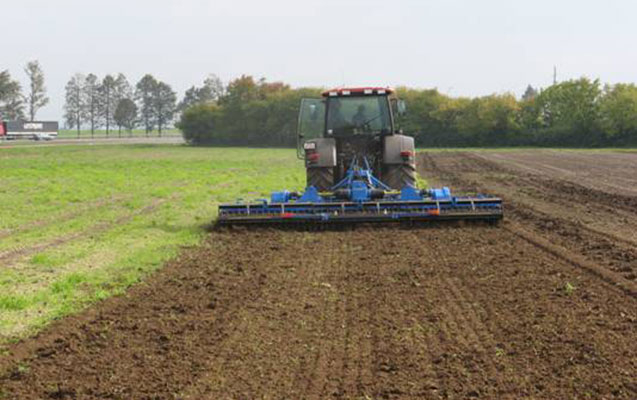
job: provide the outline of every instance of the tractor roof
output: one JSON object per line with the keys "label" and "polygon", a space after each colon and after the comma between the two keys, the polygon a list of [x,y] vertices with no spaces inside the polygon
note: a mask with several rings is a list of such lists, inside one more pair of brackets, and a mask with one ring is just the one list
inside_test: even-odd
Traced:
{"label": "tractor roof", "polygon": [[391,88],[387,87],[359,87],[345,88],[341,87],[328,90],[323,92],[321,96],[328,97],[338,97],[353,96],[376,95],[390,95],[395,91]]}

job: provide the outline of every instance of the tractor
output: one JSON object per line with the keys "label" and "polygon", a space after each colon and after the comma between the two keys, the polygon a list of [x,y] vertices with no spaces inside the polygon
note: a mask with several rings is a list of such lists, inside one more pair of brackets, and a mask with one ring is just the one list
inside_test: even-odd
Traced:
{"label": "tractor", "polygon": [[425,221],[476,220],[498,222],[503,216],[501,199],[488,195],[453,196],[448,187],[422,189],[417,187],[414,138],[406,135],[397,127],[395,116],[404,114],[406,110],[404,102],[396,97],[392,88],[376,87],[339,88],[323,92],[320,99],[302,99],[298,118],[297,155],[304,160],[306,172],[306,189],[302,192],[284,190],[271,193],[270,198],[247,202],[241,200],[219,206],[218,224],[227,225],[250,224],[279,225],[299,224],[324,225],[336,223]]}

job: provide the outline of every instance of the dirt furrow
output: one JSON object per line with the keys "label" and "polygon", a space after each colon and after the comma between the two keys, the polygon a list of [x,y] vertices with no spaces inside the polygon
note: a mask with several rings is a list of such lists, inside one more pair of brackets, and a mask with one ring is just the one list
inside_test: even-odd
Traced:
{"label": "dirt furrow", "polygon": [[[625,304],[626,298],[592,277],[578,277],[574,266],[546,257],[544,252],[496,227],[468,227],[412,230],[384,228],[345,232],[278,232],[274,231],[213,233],[206,246],[192,251],[122,298],[108,300],[95,309],[51,327],[41,336],[12,347],[10,358],[2,362],[1,386],[6,393],[22,398],[146,398],[328,398],[376,398],[399,399],[473,397],[517,398],[521,393],[539,398],[559,398],[589,390],[603,397],[615,391],[618,398],[630,398],[633,389],[626,378],[635,372],[635,350],[629,347],[635,332],[634,304]],[[576,285],[575,293],[559,295],[565,279]],[[567,277],[535,270],[555,268]],[[587,378],[568,387],[575,373]],[[528,379],[528,367],[542,376]],[[528,332],[538,335],[528,344]],[[558,310],[572,310],[562,318]],[[606,328],[591,328],[602,322]],[[543,310],[539,320],[535,310]]]}
{"label": "dirt furrow", "polygon": [[334,288],[330,282],[329,275],[337,264],[338,256],[333,248],[328,250],[330,257],[325,261],[323,272],[319,274],[318,278],[313,284],[321,294],[321,301],[318,306],[320,311],[321,328],[317,333],[317,339],[314,344],[315,358],[311,369],[311,373],[304,391],[303,397],[310,399],[320,399],[325,391],[329,374],[329,369],[334,356],[334,343],[338,339],[333,336],[337,335],[337,316],[338,300],[334,292]]}
{"label": "dirt furrow", "polygon": [[[457,395],[474,396],[494,394],[488,390],[499,386],[497,370],[493,361],[493,351],[484,346],[489,344],[484,343],[476,327],[472,322],[472,317],[467,310],[462,298],[458,297],[459,290],[450,278],[453,272],[446,270],[440,274],[439,284],[440,298],[440,305],[443,317],[443,323],[447,322],[449,327],[447,340],[454,340],[454,335],[463,355],[462,362],[468,379],[465,393],[457,393]],[[445,254],[438,252],[435,258],[442,261],[445,266],[451,265]],[[462,330],[462,335],[456,334]]]}
{"label": "dirt furrow", "polygon": [[637,178],[634,173],[637,168],[637,153],[605,152],[588,152],[551,150],[541,151],[536,150],[532,152],[514,152],[496,153],[492,152],[484,155],[487,160],[492,160],[512,168],[519,172],[530,172],[535,174],[551,176],[563,181],[570,182],[593,189],[602,189],[606,192],[637,196]]}
{"label": "dirt furrow", "polygon": [[555,245],[545,239],[534,234],[528,231],[517,224],[512,223],[503,228],[525,240],[542,250],[562,259],[567,262],[585,270],[599,277],[610,284],[619,288],[632,297],[637,297],[637,285],[632,281],[625,281],[620,274],[601,268],[596,264],[589,261],[580,255],[563,248]]}
{"label": "dirt furrow", "polygon": [[[513,189],[508,189],[498,183],[501,178],[491,173],[501,173],[506,170],[481,158],[477,160],[473,155],[433,154],[422,155],[425,176],[433,176],[434,180],[445,180],[457,190],[486,192],[502,196],[505,202],[506,219],[515,221],[541,237],[543,237],[575,254],[580,254],[599,265],[598,269],[604,269],[615,274],[618,284],[632,286],[637,277],[637,246],[633,238],[635,232],[630,221],[637,225],[637,212],[628,219],[615,219],[615,212],[603,213],[599,207],[595,221],[589,222],[575,220],[574,214],[578,204],[585,204],[590,198],[579,199],[575,194],[568,200],[573,206],[567,210],[560,208],[559,203],[547,199],[546,193],[551,190],[548,184],[544,190],[535,190],[530,196],[520,195],[520,188],[527,188],[528,179],[523,176],[510,176]],[[608,200],[608,204],[613,204],[612,198],[601,196],[593,196],[598,201]],[[620,233],[625,238],[621,240],[613,239]],[[605,221],[605,225],[599,225]]]}

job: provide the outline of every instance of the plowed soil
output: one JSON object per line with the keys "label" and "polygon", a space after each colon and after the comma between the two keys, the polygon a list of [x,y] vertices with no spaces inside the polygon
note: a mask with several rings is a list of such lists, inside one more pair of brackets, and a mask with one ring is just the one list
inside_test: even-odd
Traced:
{"label": "plowed soil", "polygon": [[[625,181],[613,179],[612,162],[592,154],[589,162],[609,170],[597,178],[567,179],[550,168],[532,171],[491,153],[425,153],[419,159],[422,174],[457,191],[479,191],[504,196],[507,220],[498,226],[362,227],[355,230],[314,232],[232,229],[211,232],[200,247],[185,250],[180,257],[121,297],[111,298],[80,314],[56,322],[37,336],[10,346],[0,360],[0,398],[21,399],[449,399],[479,398],[492,399],[637,398],[637,197],[629,190],[617,190]],[[578,175],[578,162],[568,163],[562,154],[536,153],[547,166],[554,162]],[[637,156],[622,154],[634,162]]]}

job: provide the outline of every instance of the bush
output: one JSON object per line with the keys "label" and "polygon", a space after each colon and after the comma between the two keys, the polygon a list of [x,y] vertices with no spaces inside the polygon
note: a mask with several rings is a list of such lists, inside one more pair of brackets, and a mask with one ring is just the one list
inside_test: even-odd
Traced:
{"label": "bush", "polygon": [[181,130],[186,141],[191,144],[211,144],[215,143],[216,135],[219,133],[215,131],[221,116],[221,110],[216,104],[198,104],[188,108],[182,113],[180,121],[177,123],[177,127]]}

